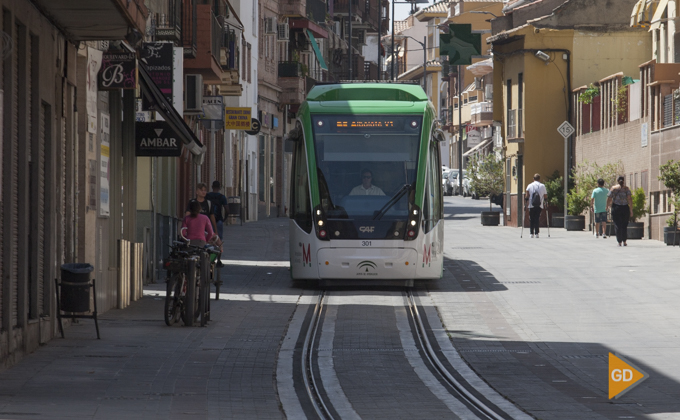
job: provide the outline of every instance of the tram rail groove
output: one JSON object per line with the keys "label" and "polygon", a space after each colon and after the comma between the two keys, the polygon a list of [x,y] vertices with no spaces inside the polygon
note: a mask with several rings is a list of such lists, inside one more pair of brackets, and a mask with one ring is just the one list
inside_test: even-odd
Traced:
{"label": "tram rail groove", "polygon": [[502,420],[506,419],[474,395],[453,376],[446,367],[442,364],[430,342],[430,340],[419,313],[416,301],[411,290],[406,290],[405,293],[408,304],[408,313],[410,313],[416,330],[415,335],[425,355],[425,361],[430,363],[437,373],[457,392],[459,397],[466,401],[470,405],[476,409],[484,418],[496,420]]}
{"label": "tram rail groove", "polygon": [[324,401],[319,387],[316,382],[314,371],[313,354],[313,345],[316,340],[317,334],[321,326],[321,321],[324,302],[326,296],[326,292],[322,290],[319,294],[308,330],[306,334],[302,350],[302,375],[307,393],[314,409],[320,419],[333,420],[334,418]]}

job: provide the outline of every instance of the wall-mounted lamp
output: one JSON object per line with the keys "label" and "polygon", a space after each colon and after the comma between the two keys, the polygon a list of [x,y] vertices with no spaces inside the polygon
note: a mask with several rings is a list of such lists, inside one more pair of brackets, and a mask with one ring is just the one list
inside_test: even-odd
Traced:
{"label": "wall-mounted lamp", "polygon": [[535,56],[545,62],[546,62],[546,65],[550,60],[550,56],[546,53],[540,50],[536,52]]}

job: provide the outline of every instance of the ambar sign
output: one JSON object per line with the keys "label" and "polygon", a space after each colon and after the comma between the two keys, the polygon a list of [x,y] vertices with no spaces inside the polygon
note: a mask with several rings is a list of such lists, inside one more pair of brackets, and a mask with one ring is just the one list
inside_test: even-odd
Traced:
{"label": "ambar sign", "polygon": [[135,124],[136,138],[136,156],[181,156],[182,143],[179,137],[166,121],[157,121],[155,122],[138,122]]}

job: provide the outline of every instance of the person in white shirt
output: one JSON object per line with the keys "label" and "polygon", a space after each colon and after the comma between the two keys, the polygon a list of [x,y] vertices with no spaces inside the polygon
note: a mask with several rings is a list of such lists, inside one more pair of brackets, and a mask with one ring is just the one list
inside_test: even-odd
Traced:
{"label": "person in white shirt", "polygon": [[352,189],[349,195],[370,195],[383,196],[385,195],[381,188],[376,186],[372,185],[372,173],[369,169],[365,169],[361,171],[362,177],[362,184],[358,185]]}
{"label": "person in white shirt", "polygon": [[[526,206],[529,210],[530,222],[530,230],[531,238],[539,238],[539,229],[541,209],[544,208],[547,200],[547,192],[544,184],[540,183],[540,174],[536,173],[534,176],[534,182],[530,183],[527,187],[525,195],[525,202]],[[534,203],[534,195],[537,195],[536,203]],[[537,204],[539,200],[541,204]]]}

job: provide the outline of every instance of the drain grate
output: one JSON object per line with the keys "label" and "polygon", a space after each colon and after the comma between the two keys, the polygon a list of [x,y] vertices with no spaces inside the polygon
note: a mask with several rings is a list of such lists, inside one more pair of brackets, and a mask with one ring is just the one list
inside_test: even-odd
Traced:
{"label": "drain grate", "polygon": [[465,352],[486,353],[531,353],[532,351],[528,349],[526,350],[521,350],[499,349],[461,349],[460,352]]}
{"label": "drain grate", "polygon": [[497,282],[492,284],[496,284],[501,285],[504,284],[539,284],[542,282],[540,281],[509,281],[507,282]]}
{"label": "drain grate", "polygon": [[563,355],[560,357],[567,359],[605,359],[609,356],[605,355],[601,355],[596,354],[592,355]]}

